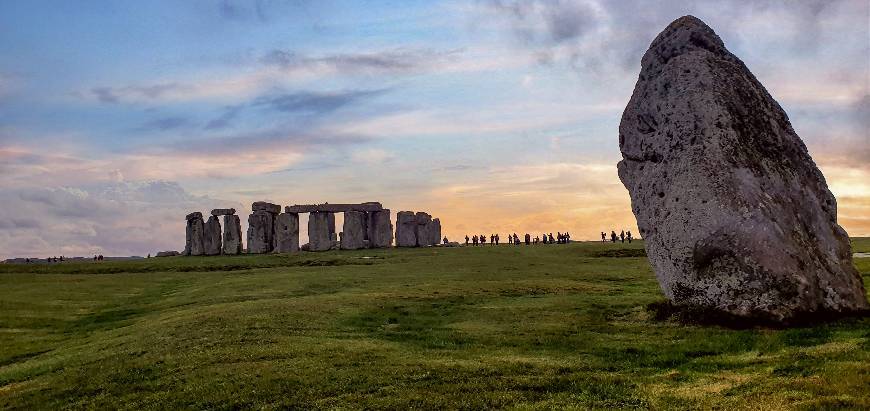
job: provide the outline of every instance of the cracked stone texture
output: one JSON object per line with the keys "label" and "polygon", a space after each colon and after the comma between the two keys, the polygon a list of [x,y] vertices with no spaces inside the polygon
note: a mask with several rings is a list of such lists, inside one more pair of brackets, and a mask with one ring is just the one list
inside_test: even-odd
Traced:
{"label": "cracked stone texture", "polygon": [[274,242],[275,221],[276,215],[268,211],[255,211],[249,216],[248,221],[247,242],[249,254],[260,254],[272,252],[274,246]]}
{"label": "cracked stone texture", "polygon": [[417,244],[416,233],[417,235],[417,218],[414,212],[410,211],[401,211],[397,213],[396,232],[395,238],[397,247],[415,247]]}
{"label": "cracked stone texture", "polygon": [[416,219],[417,224],[416,231],[416,245],[419,247],[431,245],[432,237],[432,218],[428,213],[422,212],[416,212]]}
{"label": "cracked stone texture", "polygon": [[211,215],[203,227],[203,241],[204,255],[212,256],[221,254],[222,246],[222,234],[221,225],[218,217],[214,215]]}
{"label": "cracked stone texture", "polygon": [[275,243],[274,252],[281,253],[294,253],[299,251],[299,217],[297,213],[283,213],[276,216],[275,231]]}
{"label": "cracked stone texture", "polygon": [[334,226],[334,214],[329,212],[313,212],[309,214],[308,228],[309,238],[309,251],[327,251],[334,247],[332,237],[335,233],[329,230]]}
{"label": "cracked stone texture", "polygon": [[223,254],[228,255],[242,254],[242,242],[240,220],[239,215],[224,215],[223,220]]}
{"label": "cracked stone texture", "polygon": [[390,209],[382,209],[384,210],[369,212],[367,214],[367,239],[371,248],[387,248],[391,247],[393,240],[393,227],[390,218]]}
{"label": "cracked stone texture", "polygon": [[199,256],[204,254],[204,250],[203,237],[204,231],[202,214],[199,211],[186,216],[186,243],[183,255],[190,256]]}
{"label": "cracked stone texture", "polygon": [[653,42],[642,59],[642,67],[634,92],[623,114],[619,128],[619,143],[623,159],[618,165],[619,177],[631,195],[632,206],[648,255],[664,294],[677,305],[695,306],[743,317],[785,323],[820,314],[849,312],[868,309],[863,282],[853,265],[848,234],[837,224],[836,199],[780,106],[738,58],[729,52],[713,30],[698,19],[687,15],[671,23]]}
{"label": "cracked stone texture", "polygon": [[340,240],[341,249],[352,250],[365,248],[366,242],[366,213],[357,211],[349,211],[344,213],[344,221],[341,242]]}

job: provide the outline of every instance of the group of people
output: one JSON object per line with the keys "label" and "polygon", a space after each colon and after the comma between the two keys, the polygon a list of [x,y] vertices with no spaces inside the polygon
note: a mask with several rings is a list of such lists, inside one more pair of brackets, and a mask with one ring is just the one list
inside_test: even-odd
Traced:
{"label": "group of people", "polygon": [[[555,236],[551,233],[547,234],[543,234],[539,237],[532,238],[527,232],[522,240],[516,233],[511,234],[507,234],[508,240],[508,244],[513,245],[519,245],[523,244],[527,245],[538,244],[566,244],[570,242],[570,234],[558,232]],[[472,245],[474,246],[483,245],[487,244],[487,235],[482,235],[465,236],[465,246]],[[500,241],[500,234],[491,234],[489,237],[489,245],[499,245]]]}
{"label": "group of people", "polygon": [[[610,241],[614,243],[618,241],[625,243],[626,239],[630,243],[632,242],[633,238],[631,231],[622,230],[620,234],[617,235],[615,231],[611,231],[610,236]],[[601,242],[607,242],[607,236],[605,232],[601,232]]]}

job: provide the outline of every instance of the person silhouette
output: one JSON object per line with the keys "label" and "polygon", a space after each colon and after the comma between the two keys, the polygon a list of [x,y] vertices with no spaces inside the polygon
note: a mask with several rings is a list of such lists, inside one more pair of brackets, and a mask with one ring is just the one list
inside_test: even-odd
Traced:
{"label": "person silhouette", "polygon": [[466,235],[465,238],[465,245],[468,246],[469,244],[470,239],[468,235]]}
{"label": "person silhouette", "polygon": [[621,242],[624,243],[625,241],[625,231],[623,231],[625,230],[621,231],[620,236]]}
{"label": "person silhouette", "polygon": [[472,238],[473,247],[478,245],[478,236],[476,235],[475,234]]}
{"label": "person silhouette", "polygon": [[602,231],[601,234],[601,240],[602,242],[606,242],[606,236],[605,232]]}
{"label": "person silhouette", "polygon": [[611,231],[611,242],[614,243],[616,242],[618,237],[615,231]]}
{"label": "person silhouette", "polygon": [[531,237],[529,233],[526,233],[525,236],[525,243],[527,246],[530,245],[531,241]]}
{"label": "person silhouette", "polygon": [[626,232],[626,237],[629,243],[631,243],[633,238],[630,230]]}

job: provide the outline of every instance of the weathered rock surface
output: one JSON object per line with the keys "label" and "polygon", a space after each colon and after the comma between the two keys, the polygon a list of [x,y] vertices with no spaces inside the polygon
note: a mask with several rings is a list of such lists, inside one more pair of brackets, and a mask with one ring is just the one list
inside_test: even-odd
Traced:
{"label": "weathered rock surface", "polygon": [[385,209],[367,213],[367,238],[369,242],[368,248],[388,248],[392,245],[393,237],[393,227],[391,222],[389,209]]}
{"label": "weathered rock surface", "polygon": [[327,216],[329,235],[330,239],[334,242],[338,240],[336,231],[336,227],[335,214],[331,212],[326,212]]}
{"label": "weathered rock surface", "polygon": [[221,225],[219,221],[219,217],[212,215],[204,225],[203,228],[203,244],[204,254],[209,256],[220,255],[222,250],[222,234]]}
{"label": "weathered rock surface", "polygon": [[252,205],[252,211],[256,212],[257,211],[262,211],[270,213],[276,215],[281,212],[281,206],[276,204],[265,202],[253,202]]}
{"label": "weathered rock surface", "polygon": [[199,211],[186,216],[186,243],[183,255],[188,256],[196,256],[203,255],[204,251],[203,238],[203,229],[204,231],[202,214]]}
{"label": "weathered rock surface", "polygon": [[344,221],[342,235],[340,243],[341,249],[352,250],[365,248],[366,224],[366,216],[364,212],[354,211],[349,211],[344,213]]}
{"label": "weathered rock surface", "polygon": [[314,212],[309,214],[308,228],[309,238],[309,251],[327,251],[333,247],[333,241],[331,237],[334,233],[330,231],[330,216],[335,216],[331,213],[325,212]]}
{"label": "weathered rock surface", "polygon": [[178,256],[182,254],[177,251],[172,250],[170,251],[161,251],[156,253],[156,257],[163,257]]}
{"label": "weathered rock surface", "polygon": [[226,209],[214,209],[211,211],[211,215],[216,216],[234,215],[237,211],[233,208],[230,208]]}
{"label": "weathered rock surface", "polygon": [[743,318],[785,323],[828,314],[868,309],[863,283],[851,260],[850,244],[846,233],[837,223],[836,200],[781,107],[739,59],[728,51],[717,35],[699,19],[689,16],[675,20],[655,39],[643,57],[640,75],[619,127],[619,139],[623,160],[618,163],[619,177],[631,195],[632,207],[650,260],[664,294],[677,305],[702,308]]}
{"label": "weathered rock surface", "polygon": [[234,255],[242,253],[242,238],[240,220],[239,215],[224,215],[223,220],[223,243],[222,252],[226,255]]}
{"label": "weathered rock surface", "polygon": [[275,228],[274,226],[275,214],[264,211],[256,211],[249,216],[248,221],[249,226],[247,233],[247,237],[248,253],[253,254],[257,254],[268,253],[272,251],[274,246],[274,234]]}
{"label": "weathered rock surface", "polygon": [[417,219],[415,213],[411,211],[400,211],[397,213],[396,228],[396,234],[395,238],[397,247],[415,247],[417,244]]}
{"label": "weathered rock surface", "polygon": [[431,240],[430,245],[437,245],[441,243],[442,238],[441,227],[441,223],[439,218],[433,218],[431,222],[429,232],[430,230]]}
{"label": "weathered rock surface", "polygon": [[278,215],[276,220],[275,243],[274,252],[284,253],[299,252],[299,216],[295,213],[283,213]]}
{"label": "weathered rock surface", "polygon": [[424,246],[428,246],[432,245],[432,216],[424,212],[417,212],[415,217],[417,222],[416,233],[416,245],[421,247]]}

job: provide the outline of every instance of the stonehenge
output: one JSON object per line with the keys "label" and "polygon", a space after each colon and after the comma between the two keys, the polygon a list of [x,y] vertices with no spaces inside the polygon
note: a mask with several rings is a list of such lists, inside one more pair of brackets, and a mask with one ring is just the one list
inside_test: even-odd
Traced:
{"label": "stonehenge", "polygon": [[[336,249],[350,250],[393,247],[394,229],[391,219],[391,212],[376,201],[356,204],[318,204],[285,206],[282,214],[280,205],[259,201],[252,203],[247,232],[247,254],[294,253],[301,250],[314,251],[324,251]],[[202,213],[197,212],[187,215],[186,242],[184,255],[233,255],[243,253],[240,219],[233,208],[213,209],[207,222],[203,222]],[[422,212],[403,211],[398,214],[395,231],[396,247],[419,247],[439,244],[441,235],[440,220]],[[309,213],[308,226],[309,243],[302,245],[299,240],[299,217],[301,213]],[[341,233],[337,233],[335,213],[344,213],[344,221]],[[223,225],[218,219],[223,216]]]}

